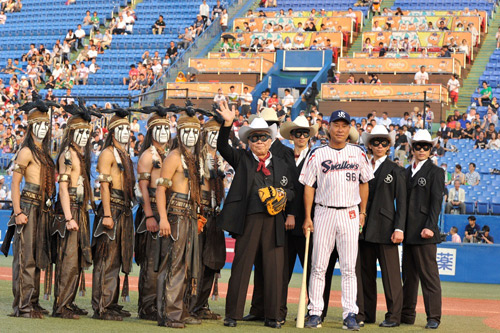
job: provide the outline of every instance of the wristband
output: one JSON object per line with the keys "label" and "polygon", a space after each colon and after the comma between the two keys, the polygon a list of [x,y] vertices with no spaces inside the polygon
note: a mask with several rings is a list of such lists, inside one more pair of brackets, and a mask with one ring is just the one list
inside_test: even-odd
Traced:
{"label": "wristband", "polygon": [[67,223],[71,221],[72,220],[73,220],[72,216],[70,219],[66,219],[65,222]]}
{"label": "wristband", "polygon": [[145,218],[146,220],[150,218],[156,218],[153,216],[146,216]]}
{"label": "wristband", "polygon": [[112,216],[104,216],[101,218],[112,218]]}
{"label": "wristband", "polygon": [[367,215],[365,212],[361,212],[358,214],[363,215],[366,217]]}
{"label": "wristband", "polygon": [[14,215],[14,217],[18,217],[20,215],[25,213],[22,211]]}

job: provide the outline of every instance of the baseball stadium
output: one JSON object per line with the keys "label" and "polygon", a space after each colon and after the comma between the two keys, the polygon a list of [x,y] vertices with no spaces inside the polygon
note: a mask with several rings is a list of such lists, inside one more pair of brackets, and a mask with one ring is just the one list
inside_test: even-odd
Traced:
{"label": "baseball stadium", "polygon": [[500,1],[489,0],[0,0],[0,248],[0,332],[155,332],[170,328],[210,332],[320,329],[328,330],[413,332],[434,329],[449,332],[500,332],[500,155]]}

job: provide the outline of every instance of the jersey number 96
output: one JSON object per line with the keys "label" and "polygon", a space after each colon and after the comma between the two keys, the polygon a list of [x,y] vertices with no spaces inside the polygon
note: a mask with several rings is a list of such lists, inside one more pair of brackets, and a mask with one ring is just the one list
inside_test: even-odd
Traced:
{"label": "jersey number 96", "polygon": [[347,172],[346,175],[346,180],[349,181],[353,181],[353,182],[357,181],[357,177],[356,173],[352,172],[353,173]]}

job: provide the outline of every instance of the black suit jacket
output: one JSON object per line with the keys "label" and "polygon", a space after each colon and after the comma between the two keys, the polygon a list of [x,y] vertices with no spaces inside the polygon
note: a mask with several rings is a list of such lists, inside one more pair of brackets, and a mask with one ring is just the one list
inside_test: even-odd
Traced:
{"label": "black suit jacket", "polygon": [[304,185],[299,182],[299,177],[304,164],[309,154],[309,152],[302,161],[296,166],[294,157],[294,163],[292,167],[292,174],[295,196],[293,203],[286,208],[289,208],[286,213],[295,216],[295,225],[294,229],[287,231],[296,236],[303,236],[303,232],[302,228],[305,217],[305,208],[303,199],[304,195]]}
{"label": "black suit jacket", "polygon": [[[407,218],[404,243],[412,245],[432,244],[441,243],[440,232],[438,225],[439,215],[441,210],[444,192],[444,174],[443,169],[437,166],[429,159],[428,159],[414,177],[411,177],[411,165],[406,169],[407,187]],[[434,236],[428,240],[421,237],[421,233],[424,228],[428,228],[434,232]]]}
{"label": "black suit jacket", "polygon": [[[228,140],[231,127],[226,127],[222,126],[219,133],[219,137],[217,143],[217,148],[223,158],[234,168],[235,172],[231,187],[225,200],[223,209],[217,220],[218,226],[235,236],[243,234],[248,200],[253,184],[258,163],[255,159],[251,151],[241,150],[235,149],[229,146]],[[273,186],[277,188],[281,187],[285,190],[287,197],[287,206],[293,201],[294,196],[292,176],[289,168],[285,161],[277,156],[273,155],[272,159],[273,167]],[[285,212],[283,211],[275,216],[276,226],[276,246],[283,246],[285,239]]]}
{"label": "black suit jacket", "polygon": [[385,244],[392,244],[391,237],[395,229],[399,229],[405,231],[407,208],[407,199],[405,170],[392,161],[388,157],[380,166],[375,173],[375,178],[369,181],[369,196],[367,206],[367,216],[363,232],[360,238],[372,243]]}

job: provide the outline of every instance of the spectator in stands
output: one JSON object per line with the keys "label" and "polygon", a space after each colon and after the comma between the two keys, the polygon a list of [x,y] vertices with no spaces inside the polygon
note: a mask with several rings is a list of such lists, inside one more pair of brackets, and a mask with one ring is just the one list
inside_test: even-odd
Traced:
{"label": "spectator in stands", "polygon": [[97,58],[98,54],[97,49],[96,51],[96,46],[93,45],[89,51],[88,50],[87,57],[88,61],[92,61],[90,60]]}
{"label": "spectator in stands", "polygon": [[390,125],[392,124],[392,120],[388,117],[388,113],[387,112],[383,112],[382,114],[382,118],[378,119],[380,120],[376,123],[385,126],[387,128],[389,128],[389,124]]}
{"label": "spectator in stands", "polygon": [[426,104],[425,107],[425,119],[426,127],[431,133],[432,124],[434,120],[434,114],[429,104]]}
{"label": "spectator in stands", "polygon": [[134,64],[131,64],[129,72],[128,77],[123,78],[123,84],[126,85],[128,85],[127,84],[133,76],[138,77],[136,76],[140,73],[139,72]]}
{"label": "spectator in stands", "polygon": [[76,45],[75,47],[76,37],[72,29],[69,29],[68,32],[65,37],[65,41],[69,44],[70,47],[76,51]]}
{"label": "spectator in stands", "polygon": [[74,34],[76,39],[76,41],[74,45],[75,50],[79,49],[79,48],[83,47],[83,41],[86,35],[85,31],[83,30],[81,25],[79,24],[76,29]]}
{"label": "spectator in stands", "polygon": [[447,88],[449,92],[449,95],[452,105],[453,108],[456,108],[458,103],[459,91],[460,83],[458,79],[458,75],[456,74],[452,74],[451,78],[449,79],[447,84]]}
{"label": "spectator in stands", "polygon": [[290,112],[292,107],[295,102],[295,100],[293,96],[291,94],[291,90],[288,88],[286,88],[285,91],[285,95],[283,99],[282,100],[282,105],[285,109],[288,114]]}
{"label": "spectator in stands", "polygon": [[240,97],[241,109],[241,113],[245,115],[250,112],[251,112],[251,104],[253,100],[253,96],[252,95],[249,91],[248,87],[245,86],[243,89],[243,93]]}
{"label": "spectator in stands", "polygon": [[476,243],[480,240],[476,237],[478,236],[478,232],[481,230],[480,226],[476,224],[476,217],[474,216],[469,216],[468,219],[468,223],[465,228],[465,236],[463,242],[466,243]]}
{"label": "spectator in stands", "polygon": [[494,244],[494,239],[490,234],[490,228],[488,225],[484,225],[482,229],[482,232],[478,238],[481,243],[492,244]]}
{"label": "spectator in stands", "polygon": [[[272,40],[267,38],[265,46],[263,48],[263,52],[275,52],[275,48]],[[316,45],[315,48],[316,49],[317,49]],[[314,41],[313,44],[314,46]]]}
{"label": "spectator in stands", "polygon": [[5,11],[0,11],[0,25],[1,25],[5,24],[7,18],[4,12]]}
{"label": "spectator in stands", "polygon": [[86,25],[91,25],[92,23],[91,18],[92,20],[91,14],[89,10],[88,11],[87,9],[86,14],[83,20],[83,25],[88,26]]}
{"label": "spectator in stands", "polygon": [[399,160],[403,161],[406,157],[407,150],[408,148],[408,139],[405,133],[403,126],[399,127],[398,132],[396,135],[395,144],[395,157],[399,158]]}
{"label": "spectator in stands", "polygon": [[450,129],[446,126],[446,122],[445,121],[441,121],[440,123],[440,127],[437,132],[438,136],[439,136],[443,139],[448,137],[450,133]]}
{"label": "spectator in stands", "polygon": [[224,95],[221,88],[219,88],[217,93],[214,97],[213,102],[218,105],[221,103],[223,103],[223,106],[224,104],[227,109],[228,107],[228,103],[227,99]]}
{"label": "spectator in stands", "polygon": [[197,15],[197,18],[193,25],[196,33],[196,36],[199,36],[203,31],[205,27],[205,22],[201,16],[202,15]]}
{"label": "spectator in stands", "polygon": [[159,17],[152,27],[152,30],[153,34],[162,34],[164,29],[166,25],[164,19],[162,15],[159,15]]}
{"label": "spectator in stands", "polygon": [[474,149],[486,149],[486,147],[488,143],[486,138],[485,137],[484,132],[480,132],[479,135],[478,139],[475,142],[473,150]]}
{"label": "spectator in stands", "polygon": [[95,10],[93,13],[93,15],[90,20],[90,21],[93,26],[93,30],[97,32],[100,28],[100,17],[99,19],[98,14]]}
{"label": "spectator in stands", "polygon": [[460,183],[457,179],[454,182],[454,188],[450,189],[448,197],[448,200],[446,204],[445,211],[446,214],[450,214],[450,213],[452,209],[457,209],[457,207],[460,211],[460,214],[465,214],[465,208],[466,210],[465,203],[466,197],[465,190],[461,188],[460,187]]}
{"label": "spectator in stands", "polygon": [[455,169],[452,175],[452,179],[455,181],[457,181],[457,179],[460,183],[460,185],[465,185],[466,182],[464,173],[462,173],[462,168],[460,164],[456,164],[455,167]]}
{"label": "spectator in stands", "polygon": [[395,38],[393,38],[389,44],[388,48],[389,52],[398,52],[399,50],[399,43],[397,39]]}
{"label": "spectator in stands", "polygon": [[366,38],[364,43],[363,45],[362,52],[367,52],[371,54],[373,49],[373,44],[372,46],[371,40],[370,38]]}
{"label": "spectator in stands", "polygon": [[128,88],[128,90],[139,90],[140,88],[138,82],[137,75],[133,75],[130,80]]}
{"label": "spectator in stands", "polygon": [[262,44],[261,46],[259,38],[254,38],[254,39],[250,46],[249,51],[252,52],[262,52]]}
{"label": "spectator in stands", "polygon": [[173,41],[170,42],[170,46],[167,50],[167,54],[173,63],[178,54],[178,50]]}
{"label": "spectator in stands", "polygon": [[483,106],[483,104],[489,105],[492,95],[492,90],[491,88],[486,81],[482,81],[482,89],[477,88],[477,92],[481,93],[480,94],[480,97],[475,97],[474,100],[476,100],[480,106]]}
{"label": "spectator in stands", "polygon": [[184,34],[179,35],[179,39],[181,40],[178,44],[180,48],[185,49],[187,49],[189,46],[193,41],[193,36],[191,31],[187,26],[184,31]]}
{"label": "spectator in stands", "polygon": [[461,243],[461,238],[458,234],[458,228],[456,226],[452,226],[454,227],[451,227],[449,233],[451,236],[451,242],[456,243]]}
{"label": "spectator in stands", "polygon": [[495,36],[497,42],[496,46],[497,44],[496,48],[499,49],[500,47],[500,28],[499,26]]}
{"label": "spectator in stands", "polygon": [[463,134],[462,132],[461,123],[457,121],[455,124],[455,128],[451,130],[450,137],[454,139],[461,139]]}
{"label": "spectator in stands", "polygon": [[230,91],[227,96],[229,109],[231,109],[232,111],[233,105],[236,109],[238,108],[239,96],[237,92],[236,93],[235,88],[232,84],[232,86],[230,86]]}
{"label": "spectator in stands", "polygon": [[61,59],[64,63],[67,59],[69,62],[69,55],[71,51],[71,47],[67,40],[64,40],[63,42],[62,51],[61,49],[62,53]]}
{"label": "spectator in stands", "polygon": [[442,19],[439,23],[439,25],[438,29],[441,31],[448,31],[449,29],[445,24],[445,23]]}
{"label": "spectator in stands", "polygon": [[150,85],[152,85],[153,81],[152,83],[149,77],[148,79],[144,73],[141,73],[139,76],[138,85],[140,90],[144,93]]}
{"label": "spectator in stands", "polygon": [[105,33],[102,39],[101,44],[103,48],[109,48],[110,45],[112,41],[112,35],[109,29],[106,29]]}
{"label": "spectator in stands", "polygon": [[429,80],[429,76],[427,72],[425,70],[426,68],[423,64],[420,68],[420,70],[415,74],[414,81],[415,84],[427,84]]}
{"label": "spectator in stands", "polygon": [[442,157],[445,155],[445,151],[443,147],[441,145],[440,141],[437,141],[435,145],[432,149],[430,154],[438,157]]}
{"label": "spectator in stands", "polygon": [[424,129],[424,122],[422,118],[422,114],[418,113],[417,116],[417,121],[415,123],[415,129]]}
{"label": "spectator in stands", "polygon": [[488,143],[486,147],[488,149],[496,150],[500,150],[500,138],[499,140],[498,135],[495,131],[491,134],[491,138]]}
{"label": "spectator in stands", "polygon": [[480,180],[480,174],[476,171],[476,164],[474,163],[469,163],[469,174],[468,172],[465,176],[466,180],[466,184],[472,186],[476,186],[479,184]]}
{"label": "spectator in stands", "polygon": [[176,78],[175,82],[187,82],[187,79],[182,71],[179,71],[179,72]]}
{"label": "spectator in stands", "polygon": [[153,62],[153,66],[150,68],[152,69],[155,76],[158,77],[162,75],[163,68],[159,61],[155,59]]}
{"label": "spectator in stands", "polygon": [[386,55],[387,51],[386,47],[385,47],[383,42],[380,42],[379,45],[379,53],[378,57],[381,58],[382,58]]}
{"label": "spectator in stands", "polygon": [[470,22],[467,27],[467,31],[468,31],[472,33],[472,45],[475,46],[477,45],[479,34],[475,26],[474,27],[474,23]]}
{"label": "spectator in stands", "polygon": [[462,138],[465,139],[473,139],[474,137],[474,127],[473,129],[470,122],[466,122],[465,128],[466,129],[462,130]]}
{"label": "spectator in stands", "polygon": [[214,6],[212,10],[211,20],[214,21],[215,19],[223,14],[224,7],[221,4],[220,0],[217,0],[217,2]]}
{"label": "spectator in stands", "polygon": [[[89,68],[85,66],[85,63],[83,62],[80,63],[80,69],[79,67],[77,71],[78,73],[78,78],[76,81],[76,85],[81,84],[86,85],[88,80],[89,70]],[[92,59],[95,60],[95,59],[96,58]]]}
{"label": "spectator in stands", "polygon": [[203,0],[199,7],[199,14],[202,18],[204,22],[207,22],[207,20],[209,16],[210,9],[207,3],[206,4],[206,0]]}
{"label": "spectator in stands", "polygon": [[123,35],[126,32],[127,24],[124,19],[123,16],[119,16],[118,20],[114,29],[113,30],[113,34]]}

